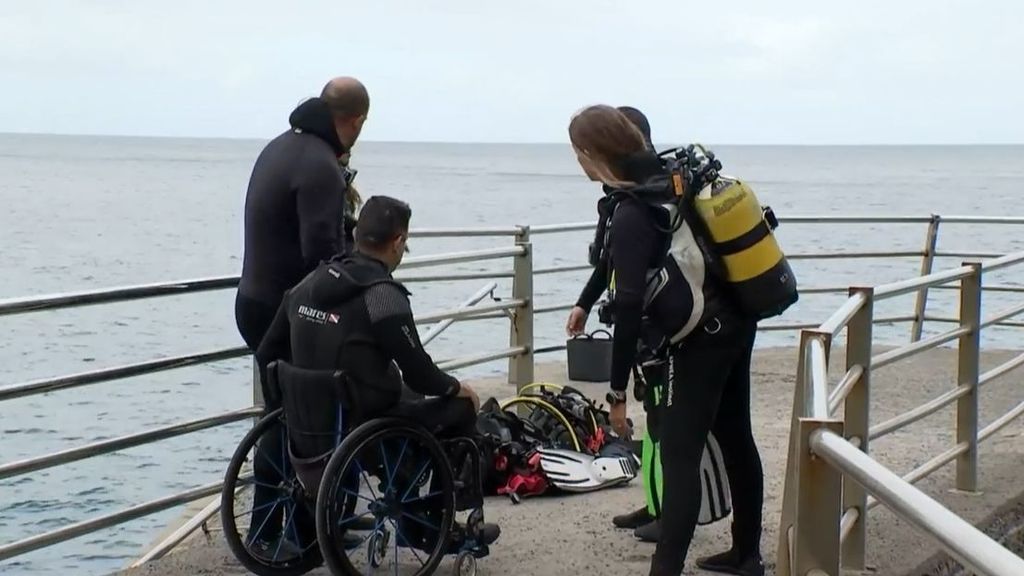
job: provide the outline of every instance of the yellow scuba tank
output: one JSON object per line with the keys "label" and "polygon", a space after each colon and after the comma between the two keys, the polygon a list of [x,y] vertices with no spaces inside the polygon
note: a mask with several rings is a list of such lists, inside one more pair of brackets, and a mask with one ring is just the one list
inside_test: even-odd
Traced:
{"label": "yellow scuba tank", "polygon": [[739,179],[721,174],[722,165],[715,155],[698,143],[664,152],[660,156],[672,153],[675,160],[670,160],[671,186],[680,206],[690,204],[701,229],[697,239],[707,257],[720,264],[719,274],[732,289],[738,304],[745,312],[759,319],[779,315],[799,299],[796,278],[773,234],[778,222],[770,208],[762,208],[752,189]]}
{"label": "yellow scuba tank", "polygon": [[692,198],[696,213],[703,222],[712,243],[712,248],[724,267],[728,282],[733,288],[741,307],[759,319],[777,316],[798,300],[797,284],[794,274],[773,233],[779,223],[769,208],[762,208],[751,187],[739,179],[722,175],[718,176],[705,186]]}

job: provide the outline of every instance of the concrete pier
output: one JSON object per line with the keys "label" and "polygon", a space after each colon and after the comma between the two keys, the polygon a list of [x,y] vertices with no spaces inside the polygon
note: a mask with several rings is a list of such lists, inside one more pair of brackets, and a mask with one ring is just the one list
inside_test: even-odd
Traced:
{"label": "concrete pier", "polygon": [[[505,498],[491,498],[486,507],[488,519],[500,523],[503,533],[490,556],[479,563],[479,574],[622,576],[647,573],[654,546],[635,541],[630,533],[612,528],[611,516],[638,508],[645,501],[639,478],[626,487],[584,495],[530,498],[515,507]],[[755,433],[765,467],[765,496],[762,547],[769,574],[773,573],[797,356],[796,349],[764,349],[756,351],[753,369],[752,411]],[[919,484],[920,488],[969,521],[979,523],[1024,490],[1024,422],[1016,421],[981,446],[979,471],[980,494],[953,493],[953,467],[952,463]],[[882,422],[955,387],[956,350],[942,349],[924,353],[873,373],[871,423]],[[868,563],[879,575],[903,575],[933,559],[939,546],[880,505],[869,514]],[[950,407],[905,429],[872,443],[872,456],[901,475],[954,445],[955,407]],[[246,573],[229,552],[215,523],[209,535],[199,533],[165,558],[134,570],[122,572],[122,576],[237,575]],[[980,418],[983,426],[1024,400],[1019,369],[984,387],[980,394]],[[696,531],[685,574],[701,574],[692,563],[697,557],[729,547],[729,519]],[[509,397],[513,391],[499,379],[473,383],[482,399]],[[560,364],[537,364],[537,381],[565,383],[565,367]],[[989,352],[982,355],[982,371],[1016,356],[1010,352]],[[603,398],[606,385],[574,384],[593,398]],[[842,370],[843,350],[836,347],[832,354],[835,371]],[[630,416],[640,425],[643,420],[640,406],[630,405]],[[438,574],[451,574],[451,559],[442,564]],[[321,568],[311,574],[324,576],[328,570]]]}

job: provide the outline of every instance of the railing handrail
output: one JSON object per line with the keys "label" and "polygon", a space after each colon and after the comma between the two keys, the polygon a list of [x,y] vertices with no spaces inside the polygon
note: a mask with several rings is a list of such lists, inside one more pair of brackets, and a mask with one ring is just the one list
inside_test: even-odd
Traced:
{"label": "railing handrail", "polygon": [[[238,285],[239,275],[151,283],[135,285],[87,290],[65,293],[0,299],[0,316],[30,312],[127,301],[152,297],[178,295],[233,288]],[[503,247],[469,251],[462,251],[425,256],[405,258],[398,271],[450,264],[482,261],[522,255],[522,247]],[[492,277],[500,274],[489,274],[485,277]]]}
{"label": "railing handrail", "polygon": [[981,574],[990,575],[1013,575],[1024,574],[1024,560],[998,544],[982,532],[852,445],[844,438],[828,430],[822,429],[812,434],[810,448],[831,465],[875,495],[899,516],[939,539],[943,547],[965,566]]}
{"label": "railing handrail", "polygon": [[237,287],[240,276],[234,275],[160,282],[86,290],[72,292],[0,299],[0,316],[30,312],[125,301],[155,297],[195,293]]}
{"label": "railing handrail", "polygon": [[[30,312],[126,301],[161,296],[189,294],[236,287],[240,278],[237,274],[96,289],[54,294],[0,299],[0,316]],[[595,221],[533,226],[444,228],[412,229],[409,235],[427,238],[500,236],[520,236],[528,230],[530,234],[539,235],[588,230],[596,226]],[[405,259],[398,271],[446,264],[472,262],[522,254],[519,248],[496,248],[483,250],[458,252]],[[783,223],[815,224],[900,223],[929,223],[936,216],[808,215],[792,215],[778,218]],[[789,259],[841,258],[914,257],[924,255],[920,250],[895,252],[816,253],[791,255]],[[1024,224],[1024,217],[942,216],[941,222],[951,224],[983,223],[990,224]],[[936,286],[940,284],[921,277],[910,281],[879,286],[879,296],[908,293],[926,286]],[[989,270],[1024,261],[1024,251],[999,257],[987,264]],[[537,270],[538,274],[585,269],[582,265]],[[480,273],[469,275],[465,279],[478,279],[509,275]]]}
{"label": "railing handrail", "polygon": [[[795,400],[792,438],[808,433],[805,448],[861,487],[860,498],[870,493],[861,510],[856,497],[843,494],[852,487],[805,475],[788,465],[787,484],[794,481],[799,492],[805,482],[826,482],[831,493],[847,506],[839,522],[839,547],[823,553],[808,555],[806,542],[779,547],[781,569],[831,573],[851,560],[851,570],[864,566],[863,527],[866,511],[881,503],[939,541],[943,549],[968,568],[988,576],[1024,575],[1024,561],[912,485],[950,462],[958,460],[957,488],[975,490],[977,445],[1024,413],[1024,400],[981,430],[977,420],[977,393],[982,384],[1024,364],[1024,353],[981,375],[978,371],[978,338],[981,330],[1024,312],[1024,305],[1015,306],[983,319],[981,313],[982,273],[1024,263],[1024,250],[988,260],[867,289],[857,289],[825,322],[801,335],[797,393],[802,402]],[[848,355],[848,369],[823,408],[823,397],[828,391],[828,343],[865,310],[870,318],[873,301],[937,287],[959,280],[961,294],[959,327],[870,357],[870,332],[866,333],[868,366],[853,363]],[[847,432],[843,438],[831,417],[870,371],[958,339],[960,340],[958,387],[873,427]],[[957,445],[901,478],[866,454],[869,441],[891,433],[956,402],[958,406]],[[842,550],[842,562],[835,554],[861,524],[856,550]],[[861,416],[852,416],[860,426],[867,426],[866,390],[861,392]],[[783,510],[783,534],[806,533],[787,524],[787,510]],[[793,522],[810,521],[812,512],[798,509]],[[824,512],[821,523],[835,518]],[[848,342],[848,346],[865,346],[858,342]]]}
{"label": "railing handrail", "polygon": [[236,422],[262,414],[262,408],[250,407],[196,419],[119,437],[95,442],[74,448],[63,450],[45,455],[7,463],[0,465],[0,480],[40,470],[121,450]]}
{"label": "railing handrail", "polygon": [[0,387],[0,402],[12,399],[120,379],[217,361],[244,357],[251,354],[248,348],[241,346],[181,355],[66,375],[51,377]]}
{"label": "railing handrail", "polygon": [[[593,230],[595,222],[531,226],[412,229],[411,236],[422,238],[472,237],[515,237],[516,246],[462,251],[407,258],[395,277],[407,282],[513,278],[513,298],[489,304],[431,313],[416,319],[421,323],[437,322],[432,336],[455,321],[511,316],[513,327],[509,348],[450,359],[441,363],[442,368],[453,369],[510,358],[510,382],[532,377],[533,354],[561,349],[565,346],[534,348],[532,319],[535,314],[566,309],[562,306],[536,307],[532,285],[534,276],[584,270],[589,266],[576,265],[533,268],[530,236]],[[772,324],[761,326],[766,330],[813,328],[814,337],[801,346],[807,385],[812,389],[803,410],[814,418],[826,418],[850,396],[857,398],[856,386],[871,370],[869,354],[860,365],[850,366],[834,394],[828,395],[828,354],[832,339],[857,317],[872,316],[870,304],[875,300],[917,292],[919,305],[913,317],[868,318],[867,325],[874,323],[915,321],[915,332],[926,318],[927,290],[966,278],[980,268],[965,267],[930,274],[930,263],[934,258],[966,254],[935,251],[934,236],[939,222],[951,224],[1024,224],[1024,217],[820,215],[798,215],[779,218],[785,224],[930,224],[930,240],[922,250],[803,253],[788,253],[791,260],[817,259],[921,257],[928,266],[920,277],[875,287],[873,293],[856,292],[823,324]],[[0,299],[0,316],[54,309],[235,288],[240,278],[235,275],[87,290],[70,293]],[[0,465],[0,476],[9,476],[157,440],[251,416],[261,408],[256,407],[167,426],[46,455]],[[241,347],[223,349],[33,381],[0,388],[0,400],[245,355],[247,351]],[[0,547],[0,559],[68,539],[209,494],[212,484]],[[445,274],[410,275],[407,270],[443,265],[485,261],[513,257],[516,265],[512,271],[468,271]],[[962,328],[919,341],[895,353],[880,356],[882,361],[895,361],[898,355],[909,355],[974,331]],[[972,445],[960,442],[956,448],[912,472],[907,478],[911,483],[966,453]],[[971,253],[969,257],[992,256],[981,265],[980,270],[996,270],[1024,262],[1024,251],[1008,254]],[[965,396],[958,389],[927,404],[904,418],[917,418]],[[1024,412],[1024,401],[981,431],[979,442]],[[986,373],[976,386],[1024,364],[1024,355]],[[842,520],[844,538],[859,518],[866,517],[855,508],[848,508]],[[1002,319],[1008,320],[1021,307],[1014,307],[985,322],[975,323],[979,330]],[[843,441],[852,446],[867,445],[869,429],[864,428],[863,437],[852,437]],[[842,288],[804,288],[805,293],[840,292]],[[474,304],[485,298],[485,289],[470,297]],[[1024,291],[1024,287],[990,287],[1011,292]],[[869,500],[866,510],[879,502]]]}
{"label": "railing handrail", "polygon": [[[1017,225],[1024,224],[1024,217],[982,216],[960,215],[947,216],[935,215],[928,216],[908,215],[832,215],[826,214],[812,215],[779,215],[778,220],[784,224],[908,224],[927,224],[940,217],[942,224],[1000,224]],[[531,226],[531,234],[548,234],[572,232],[589,230],[596,226],[596,221],[583,221],[579,222]]]}

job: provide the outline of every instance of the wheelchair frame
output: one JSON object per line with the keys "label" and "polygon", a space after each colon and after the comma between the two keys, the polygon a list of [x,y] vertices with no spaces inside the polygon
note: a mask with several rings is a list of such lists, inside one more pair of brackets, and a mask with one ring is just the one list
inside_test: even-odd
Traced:
{"label": "wheelchair frame", "polygon": [[[472,448],[468,450],[473,482],[480,483],[480,455],[475,443],[467,438],[439,440],[418,424],[407,419],[388,417],[370,419],[344,434],[323,469],[317,494],[313,495],[300,482],[288,454],[289,430],[283,408],[277,408],[260,419],[239,444],[226,471],[222,499],[221,516],[227,542],[236,558],[249,570],[261,576],[300,576],[325,562],[334,576],[357,576],[363,574],[347,555],[346,537],[353,528],[338,529],[334,527],[372,514],[373,527],[357,546],[368,545],[367,563],[375,569],[384,560],[389,545],[394,545],[395,562],[400,548],[410,550],[420,564],[415,576],[432,575],[445,556],[456,554],[455,576],[473,576],[476,572],[476,560],[489,554],[488,546],[476,539],[477,529],[483,522],[482,508],[473,509],[464,529],[455,529],[456,499],[460,486],[455,479],[448,452],[448,447],[462,443]],[[253,477],[253,498],[257,489],[277,489],[283,496],[246,512],[253,520],[258,509],[273,506],[254,536],[257,541],[272,512],[282,503],[287,520],[272,558],[263,557],[252,548],[254,539],[250,525],[244,542],[235,515],[236,491],[248,477],[240,475],[251,451],[257,449],[253,462],[260,457],[259,442],[276,426],[280,429],[283,457],[280,467],[268,459],[280,479],[276,486],[260,482]],[[430,497],[442,500],[440,521],[435,527],[438,535],[425,561],[416,554],[417,548],[403,533],[400,520],[412,520],[420,524],[426,523],[405,511],[405,507]],[[431,455],[412,480],[400,499],[394,488],[398,469],[410,440]],[[381,474],[379,463],[374,471],[364,469],[359,456],[378,439],[388,485],[379,498],[369,482],[369,476]],[[354,470],[358,470],[373,494],[372,499],[344,487]],[[409,491],[424,487],[427,465],[431,465],[431,486],[439,483],[440,490],[421,498],[408,499]],[[384,446],[386,438],[405,442],[392,471]],[[282,546],[290,537],[294,538],[291,557],[279,558]],[[367,511],[355,517],[355,505],[359,500],[368,502]],[[310,541],[309,516],[315,518],[315,538]],[[456,549],[450,548],[454,537],[461,540]],[[342,503],[338,503],[338,492],[346,493]]]}

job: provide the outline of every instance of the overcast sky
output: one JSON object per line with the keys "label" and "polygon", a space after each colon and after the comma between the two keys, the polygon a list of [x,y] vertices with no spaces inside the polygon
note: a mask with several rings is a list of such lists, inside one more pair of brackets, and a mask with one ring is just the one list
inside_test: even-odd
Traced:
{"label": "overcast sky", "polygon": [[1021,0],[693,1],[681,0],[333,0],[270,1],[182,0],[4,0],[0,9],[0,132],[24,132],[268,138],[285,129],[289,111],[304,97],[315,95],[331,75],[356,75],[371,91],[371,115],[363,135],[368,140],[529,142],[564,142],[569,115],[589,103],[632,104],[649,113],[657,135],[718,143],[1024,143],[1024,4]]}

